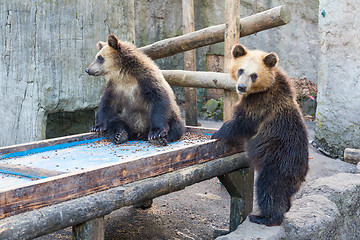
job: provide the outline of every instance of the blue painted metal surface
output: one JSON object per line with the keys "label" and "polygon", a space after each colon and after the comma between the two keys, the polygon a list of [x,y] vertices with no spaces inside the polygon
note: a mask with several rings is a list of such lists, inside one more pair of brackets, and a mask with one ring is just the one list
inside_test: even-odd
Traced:
{"label": "blue painted metal surface", "polygon": [[18,176],[6,174],[0,173],[0,190],[10,187],[16,186],[18,185],[27,183],[32,181],[32,179],[30,178]]}
{"label": "blue painted metal surface", "polygon": [[36,148],[24,151],[18,152],[9,153],[9,154],[0,155],[0,160],[3,159],[17,157],[25,156],[38,153],[54,150],[58,149],[65,148],[78,145],[83,144],[89,143],[101,140],[106,138],[95,138],[97,139],[92,139],[81,141],[73,142],[69,143],[59,144],[53,146],[49,146],[40,148]]}

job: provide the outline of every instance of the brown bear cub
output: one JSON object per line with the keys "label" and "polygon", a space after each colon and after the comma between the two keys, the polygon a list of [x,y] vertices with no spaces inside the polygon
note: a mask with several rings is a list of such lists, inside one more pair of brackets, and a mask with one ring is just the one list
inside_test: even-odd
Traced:
{"label": "brown bear cub", "polygon": [[176,141],[184,134],[185,128],[184,124],[181,119],[178,105],[176,103],[174,94],[171,88],[164,78],[160,70],[152,60],[138,49],[131,43],[119,41],[115,35],[111,34],[107,37],[107,42],[98,42],[97,46],[98,52],[93,63],[85,70],[89,75],[96,76],[104,76],[106,81],[105,88],[100,101],[96,118],[96,124],[91,131],[96,132],[101,132],[106,131],[107,135],[113,143],[118,144],[130,140],[148,140],[156,144],[165,145],[169,142]]}
{"label": "brown bear cub", "polygon": [[249,50],[241,45],[236,45],[232,52],[232,61],[230,71],[231,78],[236,82],[237,92],[240,96],[240,100],[234,108],[232,119],[226,122],[218,131],[213,134],[212,138],[223,140],[232,145],[245,142],[247,153],[258,173],[256,184],[257,201],[260,209],[260,215],[249,215],[250,221],[269,226],[280,225],[283,221],[284,215],[291,208],[291,198],[299,189],[308,171],[308,137],[302,114],[295,99],[295,94],[288,78],[277,66],[278,56],[274,53],[267,53],[257,50]]}

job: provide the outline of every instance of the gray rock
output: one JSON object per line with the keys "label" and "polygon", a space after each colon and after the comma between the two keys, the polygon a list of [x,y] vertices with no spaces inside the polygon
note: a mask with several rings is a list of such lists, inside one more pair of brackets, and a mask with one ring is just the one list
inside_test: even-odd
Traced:
{"label": "gray rock", "polygon": [[331,176],[318,178],[310,181],[302,186],[302,190],[296,197],[289,212],[285,216],[285,221],[281,226],[273,227],[268,227],[252,223],[247,220],[242,224],[233,232],[225,236],[216,238],[222,240],[255,239],[340,239],[357,239],[360,234],[360,174],[344,173],[338,173]]}
{"label": "gray rock", "polygon": [[219,105],[219,104],[216,100],[212,99],[210,99],[205,105],[205,106],[207,110],[208,111],[212,113],[215,112]]}
{"label": "gray rock", "polygon": [[360,45],[358,43],[360,39],[358,32],[360,20],[352,10],[360,7],[359,1],[347,0],[335,1],[326,0],[320,1],[319,12],[320,53],[319,57],[318,86],[318,102],[316,118],[317,126],[315,143],[326,153],[333,157],[342,157],[343,152],[346,147],[353,148],[360,148],[360,86],[359,77],[360,73],[359,60]]}
{"label": "gray rock", "polygon": [[284,228],[281,226],[269,227],[262,225],[251,223],[247,218],[235,231],[227,235],[216,238],[218,240],[272,240],[281,239],[286,236]]}
{"label": "gray rock", "polygon": [[313,195],[307,196],[296,200],[293,202],[293,206],[290,210],[286,215],[286,219],[283,225],[287,234],[287,238],[292,239],[322,239],[327,240],[334,236],[338,230],[335,225],[336,223],[336,219],[340,217],[340,214],[336,204],[331,201],[324,196],[315,194]]}
{"label": "gray rock", "polygon": [[89,77],[84,70],[93,60],[97,51],[96,44],[99,40],[105,41],[108,34],[113,33],[123,40],[134,40],[133,22],[134,12],[130,7],[132,1],[108,1],[104,2],[79,0],[74,4],[68,1],[28,1],[24,2],[5,0],[0,3],[0,34],[1,38],[0,51],[0,94],[3,98],[0,102],[0,114],[2,118],[2,129],[0,133],[0,146],[29,142],[45,138],[47,117],[49,113],[66,112],[73,112],[79,110],[94,110],[98,104],[103,83],[102,77]]}

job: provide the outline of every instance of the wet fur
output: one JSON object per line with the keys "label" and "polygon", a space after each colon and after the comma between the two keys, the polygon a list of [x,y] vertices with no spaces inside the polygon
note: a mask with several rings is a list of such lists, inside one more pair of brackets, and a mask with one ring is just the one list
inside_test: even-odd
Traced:
{"label": "wet fur", "polygon": [[[90,65],[86,71],[91,75],[97,76],[101,75],[105,77],[106,81],[105,88],[100,102],[96,119],[96,124],[91,131],[106,131],[109,138],[115,143],[119,143],[129,140],[144,140],[148,139],[164,146],[169,142],[178,140],[183,134],[185,128],[180,117],[180,111],[175,101],[175,97],[171,88],[164,78],[160,70],[152,60],[130,43],[120,41],[113,35],[109,35],[107,43],[100,41],[97,45],[99,51],[94,62]],[[104,61],[99,60],[98,56],[104,57]]]}
{"label": "wet fur", "polygon": [[256,184],[257,201],[260,209],[260,215],[249,215],[250,221],[271,226],[281,224],[284,218],[284,214],[290,209],[292,196],[298,191],[308,171],[308,139],[305,125],[299,108],[296,102],[293,88],[287,76],[276,66],[277,57],[274,65],[274,56],[266,59],[269,54],[259,51],[250,51],[244,48],[245,53],[233,58],[230,74],[236,82],[238,77],[235,73],[243,66],[244,62],[253,61],[258,70],[258,78],[247,92],[241,95],[239,103],[234,108],[233,117],[222,126],[212,137],[223,140],[232,145],[245,141],[248,155],[258,173]]}

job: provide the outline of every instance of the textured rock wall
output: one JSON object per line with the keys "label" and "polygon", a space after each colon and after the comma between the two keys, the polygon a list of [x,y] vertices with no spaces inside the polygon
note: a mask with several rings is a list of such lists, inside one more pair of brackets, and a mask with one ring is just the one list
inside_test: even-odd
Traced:
{"label": "textured rock wall", "polygon": [[53,1],[40,0],[36,1],[23,1],[1,0],[0,5],[0,93],[2,97],[0,104],[0,112],[2,127],[0,134],[0,146],[32,141],[45,138],[46,117],[48,113],[63,111],[71,111],[85,109],[94,109],[98,103],[101,87],[103,83],[100,79],[90,78],[84,74],[84,70],[88,64],[92,62],[97,50],[95,44],[100,40],[105,40],[109,33],[121,35],[123,39],[133,40],[134,36],[133,25],[133,13],[129,5],[134,3],[130,1],[88,1],[84,0],[72,1],[67,0]]}
{"label": "textured rock wall", "polygon": [[356,15],[356,9],[360,9],[360,1],[344,0],[336,1],[324,0],[320,2],[319,20],[320,46],[318,85],[318,104],[316,118],[317,123],[315,144],[325,152],[334,157],[342,156],[344,148],[348,147],[353,148],[360,148],[360,40],[360,20]]}
{"label": "textured rock wall", "polygon": [[[182,35],[182,20],[181,1],[167,0],[117,1],[113,0],[105,1],[66,0],[54,1],[39,0],[35,1],[20,1],[2,0],[0,4],[0,80],[0,93],[3,99],[0,103],[0,113],[2,117],[2,130],[0,134],[0,146],[45,139],[47,117],[49,113],[66,112],[81,110],[94,110],[98,102],[103,82],[100,78],[91,78],[85,75],[83,70],[93,59],[96,52],[95,45],[98,40],[105,40],[108,33],[115,33],[121,40],[133,40],[135,34],[133,30],[135,25],[136,46],[143,46],[162,39]],[[243,38],[241,42],[251,48],[258,48],[279,53],[281,64],[293,77],[305,77],[316,82],[316,73],[317,7],[318,1],[298,0],[293,2],[275,0],[273,1],[258,1],[258,11],[288,3],[292,13],[292,21],[286,26],[260,33],[255,36]],[[224,22],[224,0],[200,0],[195,2],[195,28],[199,29]],[[206,54],[223,54],[223,43],[197,49],[197,70],[206,70]],[[162,69],[183,69],[183,54],[156,61]],[[242,18],[253,13],[253,0],[243,0]],[[131,8],[135,4],[135,11]]]}

